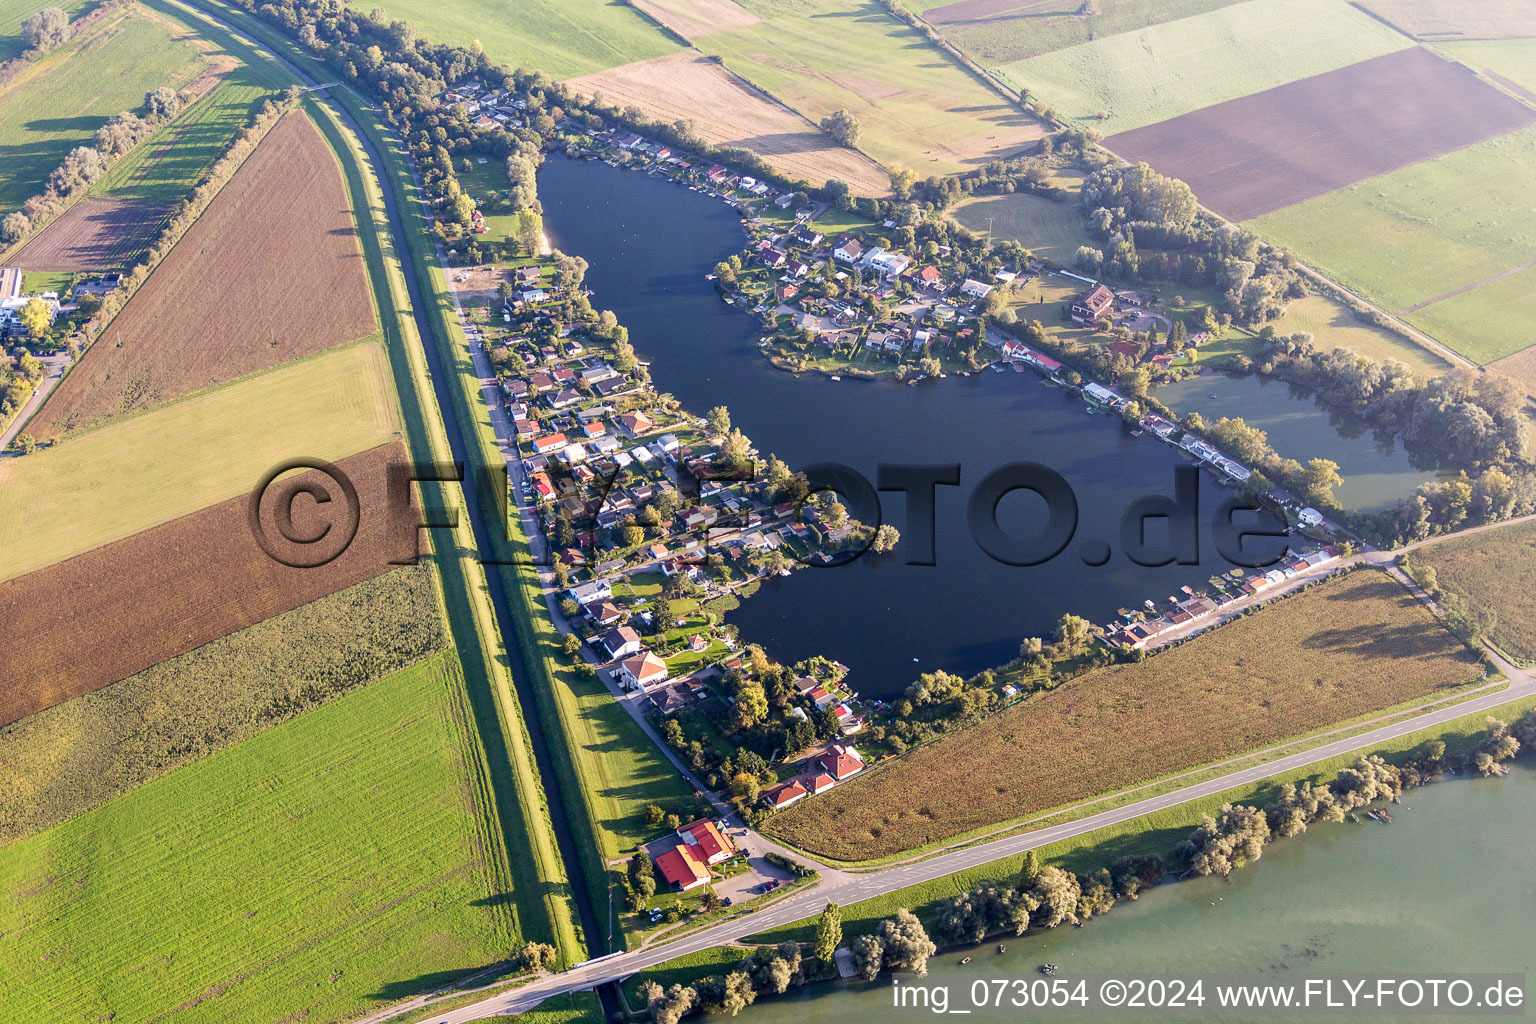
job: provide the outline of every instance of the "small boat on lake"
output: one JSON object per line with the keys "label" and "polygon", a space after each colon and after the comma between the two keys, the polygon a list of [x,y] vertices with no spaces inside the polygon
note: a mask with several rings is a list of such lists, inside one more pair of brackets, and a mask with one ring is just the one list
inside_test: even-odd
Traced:
{"label": "small boat on lake", "polygon": [[1006,946],[1007,945],[1000,943],[998,947],[998,953],[1001,954],[1006,953]]}
{"label": "small boat on lake", "polygon": [[1039,969],[1040,973],[1047,975],[1054,975],[1057,971],[1057,966],[1052,963],[1047,963],[1040,966]]}
{"label": "small boat on lake", "polygon": [[963,965],[971,962],[973,958],[970,956],[966,956],[959,962]]}

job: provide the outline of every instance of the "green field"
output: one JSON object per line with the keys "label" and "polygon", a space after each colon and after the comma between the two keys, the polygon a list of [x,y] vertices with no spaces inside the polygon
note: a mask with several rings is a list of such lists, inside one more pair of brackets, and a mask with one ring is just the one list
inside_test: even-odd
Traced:
{"label": "green field", "polygon": [[903,164],[923,176],[956,172],[1019,149],[1040,137],[1040,126],[978,81],[913,29],[891,16],[873,0],[811,0],[803,4],[749,3],[745,5],[765,20],[748,28],[704,36],[696,44],[707,53],[721,56],[728,67],[815,122],[842,107],[849,110],[863,123],[858,148],[883,165]]}
{"label": "green field", "polygon": [[[91,195],[137,202],[153,208],[161,221],[167,220],[176,202],[187,196],[274,91],[252,68],[242,65],[229,73],[221,82],[168,125],[144,141],[110,169],[91,190]],[[158,231],[145,235],[152,238]]]}
{"label": "green field", "polygon": [[[1384,175],[1253,220],[1247,225],[1336,280],[1395,313],[1521,266],[1536,257],[1536,206],[1529,198],[1536,193],[1536,128],[1529,128]],[[1520,312],[1532,308],[1519,276],[1484,285],[1461,299],[1445,299],[1407,317],[1459,352],[1478,362],[1488,362],[1530,345],[1529,319]],[[1456,308],[1477,310],[1472,319],[1456,320]]]}
{"label": "green field", "polygon": [[21,54],[24,48],[20,38],[21,23],[28,16],[47,6],[58,6],[74,19],[91,0],[0,0],[0,61],[6,61]]}
{"label": "green field", "polygon": [[380,445],[397,436],[398,414],[386,359],[378,344],[364,343],[333,350],[88,431],[28,457],[0,461],[0,578],[11,578],[248,491],[268,469],[285,459],[305,455],[334,460]]}
{"label": "green field", "polygon": [[1460,61],[1477,70],[1496,74],[1536,94],[1536,39],[1503,40],[1438,44],[1435,48],[1453,59]]}
{"label": "green field", "polygon": [[40,832],[180,768],[254,736],[374,680],[415,663],[442,649],[446,643],[432,571],[426,567],[398,569],[216,640],[94,692],[66,701],[0,729],[0,776],[8,781],[0,791],[0,845]]}
{"label": "green field", "polygon": [[[1052,6],[1055,10],[1033,9],[1014,17],[996,16],[981,19],[979,24],[956,23],[937,26],[948,35],[952,42],[985,66],[995,66],[1161,23],[1194,16],[1227,6],[1236,0],[1099,0],[1100,13],[1088,15],[1079,13],[1083,5],[1072,0],[1062,0]],[[929,9],[949,1],[924,2]]]}
{"label": "green field", "polygon": [[177,1021],[244,1021],[266,1024],[292,1014],[334,1021],[499,960],[518,931],[509,906],[489,882],[476,791],[462,750],[468,725],[454,696],[464,686],[455,658],[444,656],[369,686],[0,853],[0,930],[5,933],[0,1011],[7,1019],[56,1021],[151,1020],[173,1012]]}
{"label": "green field", "polygon": [[1350,348],[1368,357],[1381,361],[1395,359],[1407,365],[1424,380],[1439,375],[1450,369],[1448,363],[1428,350],[1398,335],[1357,318],[1349,308],[1324,295],[1313,294],[1293,301],[1288,305],[1284,316],[1269,323],[1281,335],[1299,332],[1311,333],[1318,349]]}
{"label": "green field", "polygon": [[638,11],[616,0],[390,0],[383,6],[390,18],[410,21],[425,40],[469,47],[478,40],[492,61],[516,68],[542,71],[557,79],[571,78],[636,61],[680,51],[681,45]]}
{"label": "green field", "polygon": [[1523,523],[1428,545],[1411,554],[1416,576],[1423,582],[1420,565],[1434,569],[1439,587],[1461,597],[1474,617],[1485,609],[1497,616],[1491,634],[1494,641],[1514,658],[1526,663],[1536,661],[1536,524]]}
{"label": "green field", "polygon": [[130,9],[123,17],[109,21],[89,37],[57,49],[29,67],[0,93],[0,210],[9,211],[20,207],[25,199],[42,191],[43,183],[73,147],[92,144],[95,130],[120,111],[141,108],[147,92],[163,85],[179,88],[193,79],[201,63],[201,53],[188,39],[188,34]]}
{"label": "green field", "polygon": [[962,225],[979,233],[991,232],[995,240],[1016,240],[1037,255],[1062,266],[1071,266],[1078,248],[1091,242],[1076,195],[1070,194],[1057,199],[1022,193],[1009,195],[985,196],[965,201],[951,210],[951,216]]}
{"label": "green field", "polygon": [[1108,136],[1410,47],[1412,42],[1340,0],[1293,0],[1285,4],[1251,0],[1204,14],[1090,42],[996,68],[997,76],[1016,89],[1027,89],[1063,117],[1090,125]]}

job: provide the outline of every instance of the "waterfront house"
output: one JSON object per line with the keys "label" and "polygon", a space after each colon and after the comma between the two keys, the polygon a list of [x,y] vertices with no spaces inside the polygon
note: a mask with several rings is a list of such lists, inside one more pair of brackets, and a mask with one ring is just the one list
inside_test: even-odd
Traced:
{"label": "waterfront house", "polygon": [[1070,316],[1073,321],[1083,325],[1097,322],[1110,311],[1114,301],[1114,293],[1102,284],[1096,284],[1078,297],[1071,307]]}

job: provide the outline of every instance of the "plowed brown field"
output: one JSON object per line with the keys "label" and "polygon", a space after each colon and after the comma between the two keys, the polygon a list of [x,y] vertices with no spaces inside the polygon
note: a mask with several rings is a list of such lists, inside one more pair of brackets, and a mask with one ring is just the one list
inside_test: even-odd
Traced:
{"label": "plowed brown field", "polygon": [[[403,445],[394,442],[337,462],[356,487],[360,514],[355,538],[340,556],[318,568],[291,568],[269,557],[255,539],[248,521],[248,496],[238,497],[0,585],[0,726],[96,690],[218,638],[390,570],[390,559],[408,559],[415,551],[411,530],[391,533],[386,501],[386,473],[389,462],[405,460]],[[315,535],[342,503],[334,484],[326,489],[338,499],[323,508],[304,497],[294,501],[294,535]],[[302,478],[326,483],[318,473],[305,473]]]}
{"label": "plowed brown field", "polygon": [[629,64],[565,83],[587,97],[600,92],[606,101],[622,106],[635,105],[657,119],[670,123],[680,120],[692,120],[699,135],[714,144],[751,149],[784,174],[819,185],[831,177],[846,181],[857,195],[889,195],[889,177],[876,163],[856,150],[839,146],[801,115],[762,94],[715,61],[693,53],[680,53]]}
{"label": "plowed brown field", "polygon": [[305,116],[290,113],[270,132],[42,408],[33,422],[32,433],[53,437],[371,334],[376,326],[363,263],[339,169],[322,136]]}
{"label": "plowed brown field", "polygon": [[1477,78],[1472,73],[1417,46],[1109,137],[1104,145],[1130,161],[1145,161],[1160,171],[1188,182],[1203,205],[1230,220],[1247,220],[1532,124],[1536,112]]}
{"label": "plowed brown field", "polygon": [[164,209],[144,203],[115,199],[87,198],[78,203],[26,245],[12,261],[26,271],[75,271],[109,269],[121,265],[125,257],[143,249],[161,223]]}

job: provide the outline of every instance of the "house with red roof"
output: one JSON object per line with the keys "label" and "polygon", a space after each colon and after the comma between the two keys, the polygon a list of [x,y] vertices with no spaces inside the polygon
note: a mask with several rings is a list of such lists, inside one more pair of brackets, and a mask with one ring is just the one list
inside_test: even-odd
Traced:
{"label": "house with red roof", "polygon": [[666,681],[670,674],[665,662],[647,649],[619,663],[616,673],[617,677],[626,688],[635,688],[653,685]]}
{"label": "house with red roof", "polygon": [[818,763],[822,769],[836,781],[841,782],[864,769],[866,764],[855,748],[850,745],[834,744],[829,748],[828,752],[819,759]]}
{"label": "house with red roof", "polygon": [[714,822],[708,819],[700,819],[679,827],[676,834],[707,865],[714,865],[729,859],[736,854],[736,848],[730,839],[721,832]]}
{"label": "house with red roof", "polygon": [[664,880],[676,891],[685,892],[708,883],[711,876],[707,866],[698,858],[693,847],[686,844],[679,845],[655,857],[654,863]]}
{"label": "house with red roof", "polygon": [[810,791],[798,780],[792,780],[766,792],[763,798],[772,809],[779,810],[794,805],[810,795]]}

